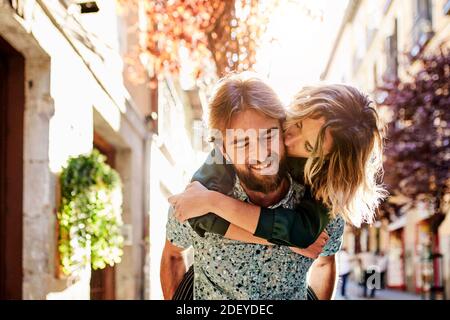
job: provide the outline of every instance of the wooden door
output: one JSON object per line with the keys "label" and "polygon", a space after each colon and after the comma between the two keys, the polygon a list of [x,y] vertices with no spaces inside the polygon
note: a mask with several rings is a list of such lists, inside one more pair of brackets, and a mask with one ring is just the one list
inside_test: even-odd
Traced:
{"label": "wooden door", "polygon": [[[92,270],[91,275],[90,291],[91,295],[91,300],[115,300],[115,267],[109,267],[109,266],[104,269],[98,270]],[[110,166],[114,168],[115,164],[115,156],[116,152],[115,148],[105,141],[101,136],[94,132],[94,147],[107,157],[106,161]]]}
{"label": "wooden door", "polygon": [[24,58],[8,44],[5,40],[0,37],[0,299],[22,299],[22,213],[23,169],[23,129],[24,107]]}

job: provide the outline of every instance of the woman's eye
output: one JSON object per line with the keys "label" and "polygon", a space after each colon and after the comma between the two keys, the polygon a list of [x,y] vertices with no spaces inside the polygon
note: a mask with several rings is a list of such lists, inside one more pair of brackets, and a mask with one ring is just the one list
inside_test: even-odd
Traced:
{"label": "woman's eye", "polygon": [[295,124],[297,128],[302,129],[302,122],[298,122]]}

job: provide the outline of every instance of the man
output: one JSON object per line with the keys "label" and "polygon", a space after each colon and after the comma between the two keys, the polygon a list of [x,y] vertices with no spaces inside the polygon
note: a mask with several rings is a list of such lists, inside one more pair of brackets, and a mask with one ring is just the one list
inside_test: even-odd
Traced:
{"label": "man", "polygon": [[[255,244],[265,242],[249,233],[247,242],[236,241],[239,228],[233,225],[229,227],[224,237],[206,232],[203,238],[195,233],[189,223],[181,223],[176,220],[171,209],[167,225],[166,243],[161,264],[161,278],[166,298],[173,293],[185,270],[182,257],[183,250],[194,246],[194,299],[306,299],[307,291],[306,275],[312,264],[310,282],[319,299],[331,299],[336,283],[336,271],[334,254],[338,251],[341,244],[344,223],[341,218],[334,219],[327,225],[326,230],[330,237],[321,255],[313,265],[314,260],[295,253],[286,246]],[[223,134],[222,152],[234,166],[236,177],[232,195],[236,199],[271,208],[279,207],[294,208],[302,199],[304,188],[293,180],[287,172],[285,150],[281,135],[284,110],[275,93],[263,82],[254,78],[247,78],[241,74],[224,79],[213,96],[210,105],[210,128],[218,130]],[[236,135],[225,134],[231,129],[241,133]],[[262,153],[260,147],[266,148]]]}

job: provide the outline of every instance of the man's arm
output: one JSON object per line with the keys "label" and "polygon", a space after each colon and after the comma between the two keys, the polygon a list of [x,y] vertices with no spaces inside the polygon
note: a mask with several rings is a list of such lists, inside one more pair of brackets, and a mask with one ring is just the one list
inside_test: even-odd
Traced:
{"label": "man's arm", "polygon": [[179,248],[172,244],[170,241],[166,240],[162,255],[161,261],[160,272],[160,278],[163,294],[165,300],[170,300],[173,296],[184,275],[186,272],[186,268],[183,257],[183,253],[184,249]]}
{"label": "man's arm", "polygon": [[334,294],[337,282],[336,271],[336,267],[335,254],[330,256],[320,256],[313,264],[310,271],[309,285],[310,285],[317,296],[319,300],[330,300],[334,298]]}
{"label": "man's arm", "polygon": [[320,300],[324,299],[325,300],[334,298],[334,293],[337,281],[336,280],[336,264],[335,255],[340,249],[342,244],[345,222],[342,217],[339,216],[330,222],[326,228],[326,230],[330,237],[323,249],[323,251],[318,259],[312,264],[309,283],[312,288]]}

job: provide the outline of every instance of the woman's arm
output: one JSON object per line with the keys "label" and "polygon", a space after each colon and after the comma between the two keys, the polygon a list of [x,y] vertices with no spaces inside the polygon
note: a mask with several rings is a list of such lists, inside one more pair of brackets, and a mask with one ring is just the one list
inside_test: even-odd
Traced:
{"label": "woman's arm", "polygon": [[222,218],[256,236],[267,240],[272,243],[302,248],[306,248],[315,242],[328,223],[328,210],[317,202],[312,200],[308,191],[306,192],[305,197],[295,210],[281,208],[271,209],[263,208],[231,198],[220,193],[206,189],[198,181],[190,184],[182,194],[176,195],[169,198],[169,202],[175,207],[175,215],[178,220],[182,221],[203,215],[208,212],[214,212]]}
{"label": "woman's arm", "polygon": [[[194,174],[191,181],[198,181],[208,189],[220,192],[227,195],[232,193],[234,182],[235,173],[232,165],[226,163],[226,161],[222,154],[218,150],[214,149],[209,154],[205,162]],[[204,237],[205,232],[208,232],[224,236],[231,223],[211,212],[201,216],[195,217],[187,220],[193,229],[199,236]]]}
{"label": "woman's arm", "polygon": [[[263,238],[273,243],[290,246],[305,248],[313,244],[328,223],[328,210],[322,207],[310,199],[304,199],[300,205],[294,210],[282,208],[271,209],[263,208],[237,200],[214,191],[208,191],[209,194],[205,200],[205,205],[209,206],[207,210],[214,212],[220,217],[258,237]],[[180,211],[181,219],[183,219],[183,212],[189,212],[182,209]]]}
{"label": "woman's arm", "polygon": [[242,242],[249,243],[265,245],[273,245],[273,244],[264,239],[255,236],[249,232],[233,224],[230,224],[230,225],[226,232],[224,236],[225,238]]}
{"label": "woman's arm", "polygon": [[[248,243],[260,244],[265,245],[273,245],[273,244],[264,239],[255,236],[243,229],[231,224],[228,229],[224,237],[229,239],[243,242]],[[322,232],[322,233],[316,242],[307,248],[306,249],[302,249],[294,247],[290,247],[291,250],[296,253],[313,259],[317,259],[322,251],[325,244],[328,239],[326,232]]]}
{"label": "woman's arm", "polygon": [[[176,198],[184,208],[180,212],[185,215],[193,229],[202,237],[206,231],[224,236],[230,226],[230,222],[261,238],[276,244],[306,248],[316,241],[328,222],[328,209],[313,199],[308,189],[304,198],[298,207],[294,210],[282,208],[272,209],[262,208],[236,200],[230,197],[225,197],[224,194],[230,195],[234,184],[235,173],[232,165],[225,163],[225,159],[219,164],[213,160],[218,158],[212,151],[205,164],[194,174],[193,181],[198,181],[209,189],[218,191],[213,198],[209,198],[210,194],[202,194],[207,197],[191,198],[192,202],[185,204],[189,197],[184,197],[180,201],[180,195],[189,195],[189,191],[171,198],[173,203]],[[290,159],[291,172],[297,177],[301,176],[302,168],[305,162],[300,159]],[[218,212],[221,216],[217,215],[211,212]],[[214,198],[212,204],[208,202]]]}

